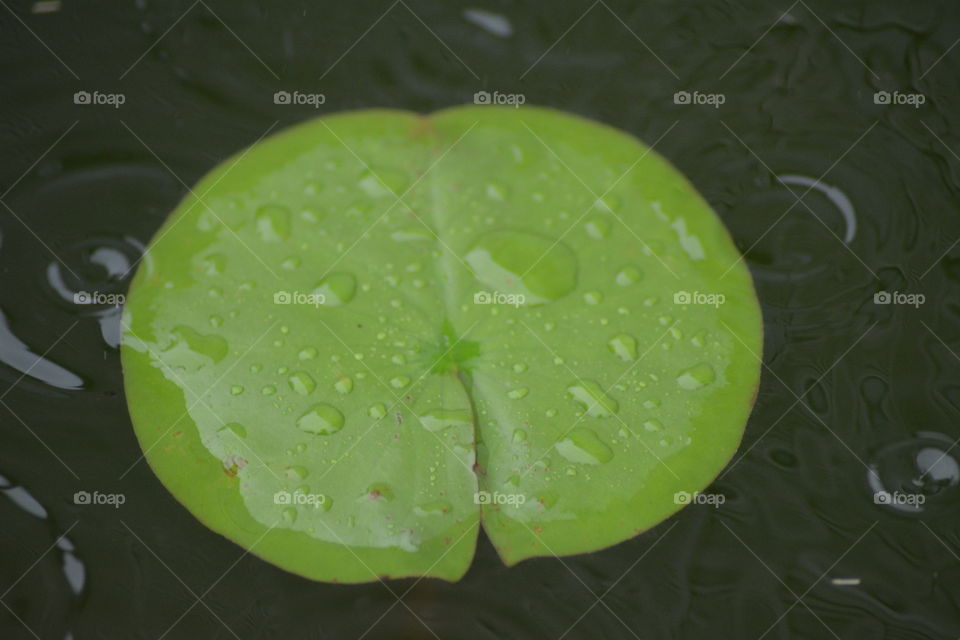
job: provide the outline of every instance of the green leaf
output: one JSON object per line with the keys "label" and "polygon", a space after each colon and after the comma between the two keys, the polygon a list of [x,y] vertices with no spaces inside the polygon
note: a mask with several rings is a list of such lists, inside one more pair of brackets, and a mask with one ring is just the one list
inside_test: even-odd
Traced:
{"label": "green leaf", "polygon": [[293,127],[224,162],[200,182],[159,231],[133,282],[125,309],[122,357],[131,419],[147,460],[164,485],[204,524],[278,566],[316,580],[351,582],[422,574],[456,581],[469,568],[481,524],[507,565],[534,556],[575,554],[606,547],[641,533],[681,508],[674,495],[705,488],[736,451],[757,390],[762,319],[748,273],[720,220],[677,171],[631,136],[581,118],[541,108],[457,107],[425,117],[391,110],[345,113]]}

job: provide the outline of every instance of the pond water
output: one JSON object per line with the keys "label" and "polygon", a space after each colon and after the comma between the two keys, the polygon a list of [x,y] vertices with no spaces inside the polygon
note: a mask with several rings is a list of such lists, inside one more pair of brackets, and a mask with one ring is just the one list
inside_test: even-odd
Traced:
{"label": "pond water", "polygon": [[[717,638],[831,638],[939,639],[960,637],[960,307],[960,155],[960,6],[949,2],[707,2],[432,3],[409,0],[349,3],[139,2],[121,4],[13,1],[0,10],[2,89],[0,111],[0,427],[0,638]],[[763,381],[740,451],[701,501],[633,540],[594,554],[527,561],[507,570],[482,535],[475,562],[461,583],[406,580],[351,586],[312,583],[267,564],[206,529],[171,497],[142,460],[125,407],[118,351],[120,302],[145,245],[195,180],[226,157],[277,129],[323,113],[373,106],[426,111],[475,100],[546,105],[591,117],[636,134],[686,173],[727,224],[755,279],[766,327]]]}

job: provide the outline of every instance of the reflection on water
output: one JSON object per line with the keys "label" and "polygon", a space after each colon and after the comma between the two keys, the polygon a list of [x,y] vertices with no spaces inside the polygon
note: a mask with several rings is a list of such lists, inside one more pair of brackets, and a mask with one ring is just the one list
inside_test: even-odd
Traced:
{"label": "reflection on water", "polygon": [[24,375],[37,379],[53,387],[63,389],[81,389],[84,381],[76,374],[34,352],[12,332],[4,312],[0,308],[0,361]]}

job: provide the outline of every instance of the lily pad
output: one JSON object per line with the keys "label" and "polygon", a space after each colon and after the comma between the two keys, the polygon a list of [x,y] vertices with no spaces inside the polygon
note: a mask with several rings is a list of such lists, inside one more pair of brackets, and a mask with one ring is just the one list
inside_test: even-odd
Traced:
{"label": "lily pad", "polygon": [[683,506],[674,496],[704,489],[734,455],[758,388],[762,321],[750,277],[720,220],[679,172],[633,137],[589,120],[541,108],[456,107],[427,116],[380,110],[339,114],[293,127],[227,160],[202,180],[159,230],[132,284],[124,312],[123,361],[126,391],[135,432],[152,469],[172,494],[204,524],[280,567],[316,580],[350,582],[419,575],[456,580],[469,568],[481,525],[507,565],[530,557],[584,553],[624,541],[663,520]]}

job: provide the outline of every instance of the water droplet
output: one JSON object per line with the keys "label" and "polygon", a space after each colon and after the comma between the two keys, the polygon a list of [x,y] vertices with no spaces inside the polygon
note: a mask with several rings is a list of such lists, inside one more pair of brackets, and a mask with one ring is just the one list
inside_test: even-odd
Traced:
{"label": "water droplet", "polygon": [[204,274],[209,276],[222,275],[226,268],[226,258],[223,254],[217,253],[206,255],[200,262]]}
{"label": "water droplet", "polygon": [[658,432],[663,431],[663,425],[659,420],[655,419],[651,419],[644,422],[644,430],[651,432]]}
{"label": "water droplet", "polygon": [[211,326],[215,328],[219,328],[223,323],[223,318],[218,315],[211,315],[209,318],[209,322]]}
{"label": "water droplet", "polygon": [[288,270],[294,270],[300,267],[302,263],[302,261],[299,257],[295,256],[290,256],[284,260],[281,264],[281,268]]}
{"label": "water droplet", "polygon": [[715,372],[711,365],[704,363],[700,363],[680,373],[677,378],[677,382],[680,387],[687,390],[691,390],[698,389],[715,381]]}
{"label": "water droplet", "polygon": [[316,383],[309,373],[303,371],[299,371],[290,375],[288,382],[290,388],[300,395],[308,395],[314,391],[316,387]]}
{"label": "water droplet", "polygon": [[265,385],[261,390],[261,394],[267,396],[276,394],[277,388],[273,385]]}
{"label": "water droplet", "polygon": [[432,409],[417,417],[424,428],[432,432],[438,432],[451,427],[462,427],[472,425],[472,417],[469,410],[451,410],[438,408]]}
{"label": "water droplet", "polygon": [[634,338],[626,334],[619,334],[608,340],[608,346],[611,352],[624,361],[635,361],[638,356],[637,342]]}
{"label": "water droplet", "polygon": [[619,405],[617,401],[606,394],[596,382],[590,381],[584,381],[580,383],[573,384],[567,387],[567,391],[583,408],[589,416],[598,417],[609,417],[618,411]]}
{"label": "water droplet", "polygon": [[637,282],[643,278],[643,273],[639,268],[632,266],[627,266],[622,269],[616,274],[615,279],[616,284],[620,286],[628,286]]}
{"label": "water droplet", "polygon": [[409,183],[409,178],[407,173],[401,170],[388,167],[375,167],[365,172],[357,186],[368,196],[376,198],[390,196],[395,198],[403,195]]}
{"label": "water droplet", "polygon": [[312,293],[324,295],[324,306],[341,306],[353,299],[356,289],[356,280],[354,276],[348,273],[338,272],[326,276],[315,288]]}
{"label": "water droplet", "polygon": [[289,209],[281,205],[272,204],[260,207],[255,214],[255,218],[257,233],[264,242],[276,242],[287,240],[291,233],[291,222]]}
{"label": "water droplet", "polygon": [[368,415],[373,418],[378,419],[382,419],[386,415],[387,407],[382,403],[376,403],[368,408]]}
{"label": "water droplet", "polygon": [[682,249],[686,252],[691,259],[697,261],[705,259],[705,253],[702,244],[697,236],[688,232],[684,218],[677,218],[671,225],[676,233]]}
{"label": "water droplet", "polygon": [[513,432],[512,439],[514,443],[519,443],[523,442],[527,440],[527,433],[522,429],[517,429]]}
{"label": "water droplet", "polygon": [[561,298],[575,289],[577,278],[577,263],[575,255],[565,244],[538,235],[508,231],[499,231],[486,234],[479,238],[464,258],[481,282],[499,292],[524,295],[526,304],[541,304]]}
{"label": "water droplet", "polygon": [[318,435],[325,435],[332,434],[340,430],[344,425],[344,416],[339,410],[329,404],[319,403],[314,405],[298,418],[296,425],[298,428],[306,432]]}
{"label": "water droplet", "polygon": [[291,479],[299,479],[301,480],[305,478],[309,475],[309,471],[305,467],[298,465],[294,465],[286,468],[285,470],[287,477]]}
{"label": "water droplet", "polygon": [[410,382],[409,377],[405,376],[395,376],[390,381],[391,386],[398,389],[406,387]]}
{"label": "water droplet", "polygon": [[285,522],[291,524],[295,522],[297,518],[298,513],[296,508],[292,507],[287,507],[282,510],[282,517]]}
{"label": "water droplet", "polygon": [[333,505],[334,501],[332,497],[326,494],[319,494],[322,496],[320,504],[320,508],[325,512],[330,511]]}
{"label": "water droplet", "polygon": [[334,385],[335,390],[343,395],[349,394],[353,389],[353,383],[352,379],[348,376],[341,376]]}
{"label": "water droplet", "polygon": [[600,304],[603,300],[603,296],[601,292],[597,291],[591,291],[585,293],[583,297],[584,302],[589,305],[595,305]]}
{"label": "water droplet", "polygon": [[527,369],[527,365],[523,363],[515,363],[512,368],[515,373],[522,373],[526,371]]}
{"label": "water droplet", "polygon": [[569,461],[582,464],[590,464],[594,465],[607,462],[613,458],[613,451],[590,429],[582,427],[576,427],[566,437],[555,445],[558,453]]}
{"label": "water droplet", "polygon": [[585,228],[589,236],[598,239],[602,239],[608,236],[611,228],[611,222],[606,216],[594,215],[589,217],[585,223]]}
{"label": "water droplet", "polygon": [[607,194],[596,200],[595,205],[598,210],[605,211],[612,213],[618,211],[621,206],[621,200],[617,197],[613,195]]}
{"label": "water droplet", "polygon": [[245,388],[241,385],[232,385],[230,391],[232,395],[239,395],[243,393],[244,389]]}
{"label": "water droplet", "polygon": [[507,394],[508,398],[516,400],[517,399],[521,399],[527,396],[529,392],[529,388],[522,387],[511,390]]}
{"label": "water droplet", "polygon": [[502,185],[490,183],[486,185],[485,190],[486,196],[491,199],[498,201],[504,201],[507,194],[506,189]]}
{"label": "water droplet", "polygon": [[313,347],[308,347],[301,350],[298,354],[298,358],[301,360],[307,360],[316,358],[318,354],[318,350]]}

